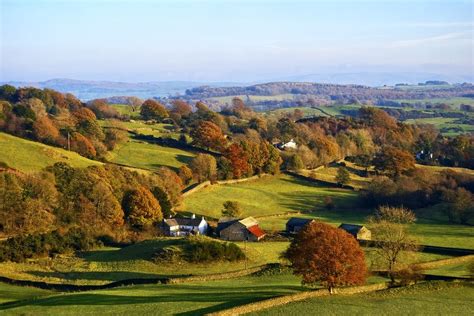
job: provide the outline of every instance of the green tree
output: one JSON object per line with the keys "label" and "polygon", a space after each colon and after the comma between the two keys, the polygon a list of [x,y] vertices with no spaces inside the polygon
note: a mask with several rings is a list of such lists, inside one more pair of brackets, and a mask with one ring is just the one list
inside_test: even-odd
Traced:
{"label": "green tree", "polygon": [[350,179],[350,174],[346,168],[344,167],[339,167],[337,173],[336,178],[335,178],[338,185],[342,187],[348,183],[349,183]]}
{"label": "green tree", "polygon": [[167,193],[160,187],[159,186],[155,186],[151,191],[156,199],[157,199],[160,205],[162,213],[164,217],[168,217],[172,215],[174,215],[174,213],[172,210],[172,204]]}
{"label": "green tree", "polygon": [[234,217],[239,218],[242,214],[242,208],[239,202],[235,201],[226,201],[223,205],[224,207],[222,211],[222,216],[229,217]]}

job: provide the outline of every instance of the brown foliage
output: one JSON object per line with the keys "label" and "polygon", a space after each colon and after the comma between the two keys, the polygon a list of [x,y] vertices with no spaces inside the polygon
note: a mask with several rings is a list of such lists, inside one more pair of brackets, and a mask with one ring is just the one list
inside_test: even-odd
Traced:
{"label": "brown foliage", "polygon": [[153,119],[160,120],[164,118],[168,117],[168,113],[165,107],[160,103],[154,100],[150,99],[148,99],[143,103],[141,107],[140,114],[145,120],[151,120]]}
{"label": "brown foliage", "polygon": [[199,146],[210,149],[221,150],[224,148],[226,141],[224,137],[223,133],[220,127],[214,123],[209,121],[202,121],[192,130],[190,134],[193,139],[193,144]]}
{"label": "brown foliage", "polygon": [[239,178],[248,174],[249,170],[249,165],[247,162],[248,158],[243,149],[239,145],[234,143],[227,148],[224,154],[225,157],[230,161],[234,178]]}
{"label": "brown foliage", "polygon": [[145,226],[161,221],[163,217],[161,210],[160,204],[149,190],[142,186],[137,187],[139,188],[127,192],[123,202],[125,213],[127,220],[132,226],[141,227]]}
{"label": "brown foliage", "polygon": [[366,278],[367,272],[364,253],[355,239],[349,234],[342,230],[320,222],[313,222],[304,227],[292,242],[284,256],[289,259],[294,270],[294,273],[303,277],[303,283],[313,285],[321,283],[330,289],[335,286],[348,285],[359,285],[364,283]]}

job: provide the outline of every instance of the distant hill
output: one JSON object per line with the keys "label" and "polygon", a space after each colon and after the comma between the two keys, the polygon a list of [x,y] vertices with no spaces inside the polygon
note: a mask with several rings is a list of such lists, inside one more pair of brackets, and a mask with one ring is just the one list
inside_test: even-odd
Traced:
{"label": "distant hill", "polygon": [[91,81],[67,79],[52,79],[47,81],[35,82],[22,82],[16,81],[4,82],[1,84],[9,84],[18,87],[22,87],[29,86],[39,88],[49,88],[64,93],[71,93],[83,101],[99,98],[104,98],[118,96],[136,96],[141,98],[164,97],[184,93],[185,90],[204,85],[211,86],[228,86],[237,85],[237,83],[220,82],[212,83],[200,82],[180,81],[147,82],[135,83],[104,81]]}

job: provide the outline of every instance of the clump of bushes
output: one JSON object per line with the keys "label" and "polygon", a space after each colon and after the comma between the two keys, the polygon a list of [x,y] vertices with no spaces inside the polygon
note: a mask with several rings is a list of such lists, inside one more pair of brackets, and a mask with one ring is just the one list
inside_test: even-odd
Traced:
{"label": "clump of bushes", "polygon": [[237,261],[245,259],[245,255],[242,251],[236,244],[232,243],[216,241],[205,237],[193,236],[186,240],[184,244],[165,247],[156,251],[152,257],[152,261],[156,263],[175,263],[183,261],[194,263],[204,263],[220,261]]}
{"label": "clump of bushes", "polygon": [[258,277],[263,276],[273,276],[285,274],[290,274],[294,271],[288,265],[284,265],[279,263],[272,263],[270,264],[269,264],[263,269],[259,271],[254,273],[253,275]]}
{"label": "clump of bushes", "polygon": [[98,245],[98,242],[83,231],[79,229],[71,229],[65,233],[63,233],[58,230],[42,234],[19,236],[10,238],[0,244],[0,262],[6,261],[19,262],[24,262],[26,259],[44,257],[65,253],[72,251],[82,251],[91,249],[93,247]]}
{"label": "clump of bushes", "polygon": [[242,251],[237,245],[233,243],[213,241],[214,240],[198,239],[192,239],[187,247],[186,256],[186,260],[190,262],[197,263],[216,261],[237,261],[245,259],[245,255]]}

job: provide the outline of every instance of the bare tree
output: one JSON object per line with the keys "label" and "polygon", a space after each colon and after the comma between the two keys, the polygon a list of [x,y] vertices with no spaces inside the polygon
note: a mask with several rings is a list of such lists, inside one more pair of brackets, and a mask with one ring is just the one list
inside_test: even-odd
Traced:
{"label": "bare tree", "polygon": [[408,225],[412,224],[417,220],[413,212],[403,207],[380,207],[375,216],[368,219],[374,236],[376,249],[375,251],[376,259],[387,271],[392,283],[395,283],[397,272],[406,267],[407,259],[405,255],[408,252],[417,250],[418,248],[416,241],[408,232]]}

